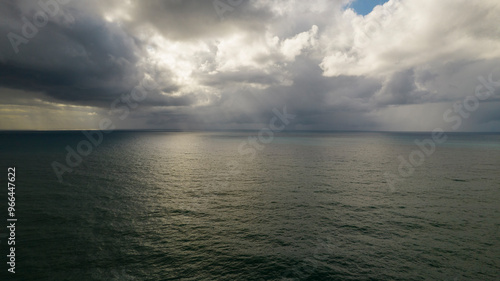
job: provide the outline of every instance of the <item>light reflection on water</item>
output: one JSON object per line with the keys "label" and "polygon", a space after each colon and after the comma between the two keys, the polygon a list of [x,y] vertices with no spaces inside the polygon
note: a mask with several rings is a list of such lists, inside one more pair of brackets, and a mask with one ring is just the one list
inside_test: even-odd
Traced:
{"label": "light reflection on water", "polygon": [[[495,280],[500,267],[494,262],[500,255],[498,228],[500,224],[499,197],[500,176],[497,172],[500,162],[500,151],[495,149],[500,135],[473,136],[451,136],[450,145],[444,144],[392,192],[388,191],[384,172],[397,172],[397,155],[408,155],[415,147],[413,139],[429,137],[424,134],[359,133],[307,134],[280,134],[252,159],[238,152],[238,146],[253,133],[121,133],[113,133],[72,173],[65,176],[65,184],[59,185],[50,168],[50,161],[63,158],[64,146],[78,140],[79,136],[67,135],[0,138],[6,148],[11,141],[21,143],[18,149],[2,149],[3,163],[16,163],[20,175],[19,216],[23,218],[23,229],[19,231],[21,258],[19,264],[28,280],[44,280],[166,280],[170,278],[190,280],[332,280],[452,280],[457,276],[464,280]],[[227,163],[237,161],[239,167],[233,171]]]}

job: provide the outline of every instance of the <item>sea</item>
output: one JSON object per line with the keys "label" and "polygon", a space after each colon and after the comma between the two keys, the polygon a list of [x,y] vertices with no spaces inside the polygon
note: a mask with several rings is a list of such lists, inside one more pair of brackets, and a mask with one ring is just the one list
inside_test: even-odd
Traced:
{"label": "sea", "polygon": [[[55,131],[51,132],[0,132],[0,174],[3,190],[0,200],[0,280],[117,280],[444,280],[454,281],[477,280],[500,280],[500,133],[448,133],[434,139],[432,133],[360,132],[293,132],[267,133],[248,131],[185,132],[169,131],[120,131],[108,132]],[[8,210],[8,168],[15,168],[15,196],[14,217]],[[15,273],[10,272],[12,233],[7,220],[16,218],[14,235]]]}

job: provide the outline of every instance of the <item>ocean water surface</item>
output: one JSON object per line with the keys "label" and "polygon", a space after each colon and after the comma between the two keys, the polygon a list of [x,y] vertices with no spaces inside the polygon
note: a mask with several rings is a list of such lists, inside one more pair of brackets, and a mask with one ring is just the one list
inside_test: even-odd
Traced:
{"label": "ocean water surface", "polygon": [[[248,144],[248,137],[257,136],[256,132],[115,132],[104,135],[103,141],[59,182],[52,166],[53,161],[66,165],[67,146],[74,149],[85,136],[80,132],[0,132],[2,180],[6,187],[8,167],[16,166],[16,275],[7,275],[7,249],[5,225],[0,232],[0,247],[2,259],[2,280],[451,280],[500,280],[500,134],[452,134],[407,177],[399,176],[400,156],[407,158],[418,148],[413,141],[431,137],[429,133],[315,133],[307,132],[278,134],[268,143]],[[390,189],[386,172],[399,178]],[[6,225],[7,197],[5,193],[2,216]]]}

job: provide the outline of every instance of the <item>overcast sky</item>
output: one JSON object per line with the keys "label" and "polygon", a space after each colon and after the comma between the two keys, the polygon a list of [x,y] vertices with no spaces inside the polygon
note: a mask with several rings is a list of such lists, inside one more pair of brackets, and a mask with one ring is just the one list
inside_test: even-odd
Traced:
{"label": "overcast sky", "polygon": [[[138,1],[0,0],[0,115],[0,129],[83,129],[98,128],[99,120],[111,118],[118,128],[195,129],[259,129],[267,126],[275,108],[297,116],[287,127],[291,130],[371,130],[426,131],[439,127],[449,131],[500,131],[500,2],[496,0],[394,0],[386,1],[358,0],[357,4],[347,0],[200,0]],[[129,99],[134,89],[143,89],[145,99],[138,101]],[[490,94],[477,103],[474,94],[488,90]]]}

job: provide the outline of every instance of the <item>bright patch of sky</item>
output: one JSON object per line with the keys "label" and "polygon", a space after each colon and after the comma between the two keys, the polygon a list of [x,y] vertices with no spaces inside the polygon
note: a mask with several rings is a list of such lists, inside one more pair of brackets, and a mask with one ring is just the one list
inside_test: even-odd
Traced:
{"label": "bright patch of sky", "polygon": [[387,2],[389,1],[387,0],[355,0],[354,2],[350,4],[350,8],[351,8],[357,13],[364,16],[368,14],[372,11],[374,7],[378,5],[382,5]]}

